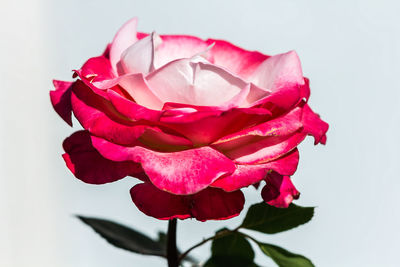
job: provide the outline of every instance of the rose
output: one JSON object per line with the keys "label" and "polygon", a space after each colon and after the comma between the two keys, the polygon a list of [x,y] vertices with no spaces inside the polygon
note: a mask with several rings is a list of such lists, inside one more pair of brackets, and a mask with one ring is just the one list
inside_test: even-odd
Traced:
{"label": "rose", "polygon": [[242,49],[225,41],[209,39],[205,41],[193,36],[148,34],[136,32],[137,19],[131,19],[119,30],[112,42],[101,56],[91,58],[73,75],[79,78],[73,82],[53,81],[56,89],[50,93],[52,104],[59,115],[72,126],[71,114],[73,113],[84,129],[73,134],[64,141],[64,159],[68,167],[77,178],[90,184],[102,184],[115,181],[127,176],[138,177],[142,182],[131,189],[132,200],[141,211],[158,219],[185,218],[195,218],[202,221],[210,219],[226,219],[238,215],[243,208],[244,198],[241,189],[251,185],[258,186],[261,181],[267,182],[260,194],[266,202],[277,207],[287,207],[299,194],[290,179],[297,167],[299,156],[297,145],[308,135],[313,135],[316,144],[325,143],[328,126],[312,111],[307,103],[309,96],[309,82],[303,76],[299,59],[294,51],[272,56]]}

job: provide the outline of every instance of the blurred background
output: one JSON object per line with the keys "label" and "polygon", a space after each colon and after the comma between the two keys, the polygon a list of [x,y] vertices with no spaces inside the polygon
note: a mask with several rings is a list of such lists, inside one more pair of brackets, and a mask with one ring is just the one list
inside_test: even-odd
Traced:
{"label": "blurred background", "polygon": [[[76,219],[75,214],[107,218],[126,224],[155,237],[158,230],[166,230],[167,222],[155,220],[139,212],[130,200],[129,191],[136,179],[128,178],[112,184],[98,186],[85,184],[74,178],[65,166],[61,156],[63,139],[78,128],[78,122],[73,130],[57,116],[50,104],[48,93],[52,88],[52,79],[70,80],[73,68],[79,68],[86,59],[100,54],[122,24],[133,16],[139,17],[139,31],[184,34],[225,39],[245,48],[269,54],[275,54],[295,49],[301,58],[305,75],[311,79],[311,105],[330,125],[327,146],[314,147],[310,138],[300,146],[301,160],[293,181],[303,195],[296,203],[306,206],[317,206],[315,217],[309,224],[285,233],[259,237],[263,241],[274,243],[311,258],[316,266],[328,267],[381,266],[398,266],[400,212],[398,207],[400,130],[400,31],[399,2],[392,0],[320,0],[186,1],[86,0],[53,1],[47,0],[1,0],[0,19],[0,91],[0,266],[11,267],[53,266],[96,267],[167,266],[162,259],[139,256],[113,247]],[[192,220],[178,221],[178,240],[180,248],[186,248],[225,225],[236,227],[245,213],[230,221],[200,223]],[[261,200],[260,193],[248,188],[246,207]],[[193,251],[192,256],[205,260],[209,254],[209,245]],[[256,262],[263,266],[274,266],[267,258],[257,251]]]}

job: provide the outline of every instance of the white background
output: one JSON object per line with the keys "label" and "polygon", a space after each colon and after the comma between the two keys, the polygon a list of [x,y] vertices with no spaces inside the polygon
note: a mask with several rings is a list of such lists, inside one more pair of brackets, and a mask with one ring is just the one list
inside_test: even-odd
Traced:
{"label": "white background", "polygon": [[[396,0],[333,0],[173,1],[122,1],[100,0],[93,1],[1,0],[0,15],[0,120],[0,267],[101,266],[167,266],[163,260],[151,257],[146,258],[112,247],[76,219],[73,214],[98,216],[115,220],[132,226],[154,237],[157,230],[166,230],[166,222],[156,220],[139,213],[130,200],[129,189],[136,181],[128,178],[119,182],[102,186],[87,185],[73,178],[63,163],[61,141],[73,131],[52,110],[48,95],[53,78],[70,80],[73,68],[79,68],[86,59],[101,53],[116,31],[125,21],[134,16],[139,17],[139,30],[147,32],[155,30],[159,33],[177,33],[225,39],[246,48],[272,54],[295,49],[301,58],[305,75],[311,79],[311,105],[330,125],[327,146],[313,146],[310,138],[302,144],[300,168],[293,178],[302,195],[297,204],[317,206],[315,217],[311,223],[289,232],[260,238],[307,256],[318,266],[346,267],[369,266],[398,266],[400,215],[398,205],[399,182],[400,78],[400,6]],[[240,222],[239,218],[224,222],[201,223],[188,220],[179,222],[179,244],[183,249],[227,224],[233,228]],[[260,201],[259,192],[247,190],[247,205]],[[209,246],[193,251],[195,257],[206,259]],[[257,253],[257,262],[264,266],[273,266],[262,254]]]}

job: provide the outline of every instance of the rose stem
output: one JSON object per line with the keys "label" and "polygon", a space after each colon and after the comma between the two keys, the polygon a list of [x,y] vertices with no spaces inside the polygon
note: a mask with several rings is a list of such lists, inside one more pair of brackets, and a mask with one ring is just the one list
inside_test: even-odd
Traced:
{"label": "rose stem", "polygon": [[169,220],[168,226],[167,245],[167,254],[168,266],[171,267],[178,267],[178,255],[176,241],[176,235],[177,219],[171,219],[173,220]]}

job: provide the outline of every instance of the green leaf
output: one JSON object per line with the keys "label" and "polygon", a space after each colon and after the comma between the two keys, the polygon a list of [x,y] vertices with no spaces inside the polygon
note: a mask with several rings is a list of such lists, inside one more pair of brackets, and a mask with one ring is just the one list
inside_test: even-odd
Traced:
{"label": "green leaf", "polygon": [[265,254],[271,258],[279,267],[314,267],[313,263],[308,259],[304,256],[292,253],[280,247],[270,244],[262,243],[258,243],[259,246],[263,252]]}
{"label": "green leaf", "polygon": [[107,220],[95,218],[90,218],[81,216],[77,216],[81,221],[88,225],[96,232],[105,239],[111,244],[117,247],[133,252],[146,255],[152,255],[164,257],[166,256],[165,244],[162,244],[165,234],[159,234],[159,241],[155,241],[147,236],[132,229],[117,223]]}
{"label": "green leaf", "polygon": [[[255,267],[259,266],[253,262],[254,258],[254,252],[250,244],[243,236],[238,233],[232,232],[213,241],[211,249],[212,253],[211,258],[205,263],[204,267]],[[220,230],[217,234],[222,232],[227,230]]]}
{"label": "green leaf", "polygon": [[264,202],[260,202],[262,203],[252,205],[249,209],[247,214],[241,226],[243,228],[257,231],[269,234],[277,233],[291,229],[306,223],[312,219],[314,212],[314,207],[304,207],[298,206],[292,203],[288,208],[277,208],[269,205]]}

